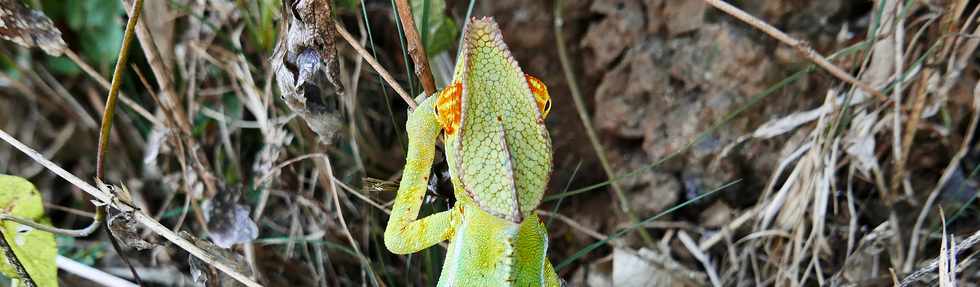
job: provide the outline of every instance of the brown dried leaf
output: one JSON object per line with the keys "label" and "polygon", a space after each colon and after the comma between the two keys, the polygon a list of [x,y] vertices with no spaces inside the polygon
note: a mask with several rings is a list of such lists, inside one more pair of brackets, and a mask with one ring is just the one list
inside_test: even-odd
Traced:
{"label": "brown dried leaf", "polygon": [[26,47],[39,47],[48,54],[54,56],[60,56],[66,48],[66,44],[61,37],[61,33],[58,29],[54,27],[53,22],[41,11],[30,9],[18,0],[0,0],[0,37]]}
{"label": "brown dried leaf", "polygon": [[342,102],[343,86],[339,77],[339,66],[335,43],[336,34],[329,0],[283,0],[283,18],[286,24],[284,32],[280,36],[272,61],[282,98],[293,111],[299,113],[307,123],[320,137],[321,142],[328,143],[342,126],[344,115]]}
{"label": "brown dried leaf", "polygon": [[[137,228],[137,222],[133,216],[133,212],[129,211],[114,213],[109,218],[107,224],[112,235],[118,239],[118,241],[127,247],[135,249],[140,251],[150,249],[157,245],[143,239]],[[115,212],[110,209],[110,213]]]}

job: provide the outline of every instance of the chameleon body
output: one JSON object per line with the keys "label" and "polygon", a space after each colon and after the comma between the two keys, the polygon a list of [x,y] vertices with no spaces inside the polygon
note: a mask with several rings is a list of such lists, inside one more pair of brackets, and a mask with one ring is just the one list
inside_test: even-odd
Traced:
{"label": "chameleon body", "polygon": [[[534,211],[543,197],[552,167],[551,141],[543,122],[551,106],[546,87],[536,78],[524,74],[504,43],[498,25],[490,18],[473,19],[464,28],[461,53],[458,58],[452,82],[433,96],[425,99],[410,114],[406,125],[409,141],[406,163],[397,196],[385,232],[385,246],[395,254],[413,253],[449,239],[446,259],[437,286],[559,286],[560,282],[546,255],[548,240],[546,229]],[[440,134],[444,135],[445,153],[457,203],[449,210],[418,218],[419,210],[426,192],[437,139]]]}

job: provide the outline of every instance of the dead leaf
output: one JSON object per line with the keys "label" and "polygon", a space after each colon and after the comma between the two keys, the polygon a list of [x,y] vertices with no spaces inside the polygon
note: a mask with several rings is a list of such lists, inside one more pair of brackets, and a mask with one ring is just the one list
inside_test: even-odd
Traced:
{"label": "dead leaf", "polygon": [[322,143],[329,143],[342,126],[344,115],[342,97],[344,89],[339,76],[338,56],[335,47],[336,33],[329,0],[283,0],[283,18],[286,23],[285,30],[281,34],[272,59],[273,66],[282,98],[292,110],[302,116],[310,128],[318,134]]}
{"label": "dead leaf", "polygon": [[43,12],[31,9],[26,6],[19,0],[0,0],[0,37],[18,44],[25,47],[39,47],[51,56],[60,56],[66,48],[66,44],[61,37],[61,33],[58,29],[54,27],[53,23]]}
{"label": "dead leaf", "polygon": [[108,227],[113,236],[120,240],[117,240],[127,247],[135,249],[140,251],[150,249],[156,246],[156,245],[145,240],[143,240],[137,228],[138,223],[133,217],[133,213],[125,211],[121,212],[110,209],[110,215],[108,221]]}
{"label": "dead leaf", "polygon": [[874,125],[878,120],[878,111],[869,113],[865,111],[860,111],[854,118],[845,138],[846,147],[845,152],[850,156],[856,160],[858,170],[866,177],[870,177],[870,171],[880,168],[874,150],[876,145]]}
{"label": "dead leaf", "polygon": [[577,270],[571,277],[569,286],[707,286],[706,276],[700,272],[690,270],[675,261],[668,255],[647,248],[643,248],[638,251],[630,249],[615,248],[612,255],[595,261]]}
{"label": "dead leaf", "polygon": [[754,131],[753,137],[765,139],[771,138],[782,134],[792,130],[801,125],[806,124],[824,115],[832,110],[832,106],[824,105],[818,108],[806,111],[795,113],[782,118],[770,120],[770,121],[764,124]]}
{"label": "dead leaf", "polygon": [[[213,262],[205,262],[192,255],[188,255],[191,275],[194,282],[199,284],[196,286],[219,287],[236,287],[245,285],[230,277],[223,272],[213,267]],[[208,259],[220,262],[247,276],[251,276],[252,272],[247,263],[244,257],[232,251],[221,248],[207,241],[198,239],[189,233],[182,231],[179,235],[186,239],[213,256]]]}
{"label": "dead leaf", "polygon": [[617,248],[613,254],[613,286],[633,286],[637,287],[642,286],[672,286],[672,280],[670,275],[636,253]]}

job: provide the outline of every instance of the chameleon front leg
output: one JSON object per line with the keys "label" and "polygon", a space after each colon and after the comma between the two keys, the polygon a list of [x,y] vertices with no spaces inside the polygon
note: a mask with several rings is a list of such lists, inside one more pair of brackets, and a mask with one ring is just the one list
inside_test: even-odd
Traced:
{"label": "chameleon front leg", "polygon": [[417,219],[425,193],[435,152],[435,142],[442,128],[437,119],[434,108],[434,104],[437,97],[427,97],[409,116],[406,124],[409,140],[406,162],[398,191],[384,235],[384,242],[389,251],[398,254],[407,254],[416,252],[446,240],[451,237],[454,227],[460,216],[458,208],[433,214],[421,219]]}

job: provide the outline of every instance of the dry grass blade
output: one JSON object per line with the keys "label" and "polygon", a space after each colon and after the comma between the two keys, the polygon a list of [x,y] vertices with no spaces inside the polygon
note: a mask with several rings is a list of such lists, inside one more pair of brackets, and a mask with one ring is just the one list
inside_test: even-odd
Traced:
{"label": "dry grass blade", "polygon": [[959,149],[948,164],[939,180],[930,193],[917,218],[913,227],[908,252],[908,259],[904,268],[910,272],[917,253],[920,239],[919,232],[926,220],[928,214],[943,189],[949,182],[959,168],[960,163],[970,150],[972,139],[980,121],[980,82],[975,87],[973,93],[973,116],[966,131],[963,140]]}
{"label": "dry grass blade", "polygon": [[[71,259],[60,255],[56,259],[56,263],[61,270],[106,286],[119,287],[138,287],[138,285],[123,279]],[[123,272],[130,272],[127,270]]]}
{"label": "dry grass blade", "polygon": [[[773,280],[779,284],[797,285],[807,281],[813,274],[822,285],[824,280],[821,268],[816,260],[824,255],[827,243],[825,223],[830,203],[831,191],[835,189],[835,173],[841,140],[832,136],[827,130],[834,116],[820,115],[815,128],[807,133],[805,143],[784,158],[763,195],[763,200],[759,207],[763,208],[759,215],[754,234],[741,240],[747,240],[754,237],[763,241],[748,244],[754,248],[765,245],[786,247],[769,251],[774,259],[772,268],[782,269]],[[771,189],[781,175],[783,169],[798,157],[800,157],[792,171],[775,194],[770,194]],[[840,111],[836,93],[832,91],[826,95],[823,105],[832,111]],[[769,237],[769,234],[785,234],[786,237]]]}
{"label": "dry grass blade", "polygon": [[[573,219],[558,213],[553,213],[545,211],[538,211],[538,214],[549,217],[557,219],[562,222],[575,229],[591,237],[596,240],[603,240],[609,238],[609,236],[598,232],[589,228],[584,226]],[[612,240],[608,242],[613,246],[617,248],[625,248],[620,240]]]}
{"label": "dry grass blade", "polygon": [[316,160],[320,175],[318,179],[324,186],[332,197],[332,201],[337,214],[338,220],[350,245],[354,252],[361,261],[363,265],[369,272],[371,277],[375,277],[374,273],[371,269],[371,263],[362,253],[348,226],[344,215],[339,196],[339,190],[332,180],[334,177],[331,163],[329,157],[318,157]]}
{"label": "dry grass blade", "polygon": [[[578,87],[577,81],[565,46],[566,46],[562,30],[564,21],[562,15],[563,1],[555,1],[554,12],[555,10],[554,26],[556,31],[555,36],[555,41],[558,48],[559,59],[574,102],[579,119],[584,127],[590,143],[611,186],[612,193],[618,201],[619,207],[622,212],[627,215],[631,223],[635,224],[639,222],[639,219],[633,211],[619,183],[607,158],[606,153],[593,127],[592,122],[585,107],[585,102]],[[654,241],[645,228],[639,228],[637,231],[646,244],[651,246],[654,245]]]}
{"label": "dry grass blade", "polygon": [[683,244],[691,253],[704,267],[713,286],[718,287],[722,286],[721,282],[713,265],[707,255],[702,251],[691,237],[684,231],[678,231],[678,237]]}
{"label": "dry grass blade", "polygon": [[98,201],[106,204],[123,212],[131,212],[136,220],[157,234],[165,238],[194,256],[208,263],[227,274],[236,280],[248,286],[261,286],[257,282],[235,270],[231,267],[215,260],[215,256],[208,253],[164,226],[143,211],[126,204],[119,204],[113,201],[113,195],[106,191],[95,187],[77,177],[44,157],[39,153],[19,141],[0,129],[0,138],[70,183],[94,197]]}
{"label": "dry grass blade", "polygon": [[338,32],[357,52],[375,71],[379,73],[392,89],[413,109],[417,106],[413,98],[404,90],[384,67],[348,32],[344,27],[337,23],[336,26]]}
{"label": "dry grass blade", "polygon": [[[906,128],[905,139],[901,140],[898,138],[903,135],[901,126],[902,108],[903,78],[895,82],[896,86],[892,91],[893,109],[893,146],[896,164],[895,173],[892,179],[892,183],[889,188],[890,192],[889,197],[884,198],[889,202],[893,202],[896,194],[899,188],[899,184],[902,180],[902,174],[905,169],[906,158],[913,138],[921,110],[925,100],[924,94],[920,93],[915,102],[911,117]],[[893,54],[893,63],[895,75],[902,75],[904,63],[903,53],[904,37],[905,33],[904,24],[904,19],[898,17],[898,12],[904,8],[900,0],[883,4],[887,7],[894,7],[889,10],[886,7],[886,13],[882,16],[889,20],[894,21],[894,25],[891,28],[893,36],[890,37],[891,46],[893,50],[882,53],[876,51],[876,56],[883,53],[886,58],[889,53]],[[890,42],[886,40],[884,42]]]}
{"label": "dry grass blade", "polygon": [[[902,280],[899,285],[901,287],[911,286],[931,273],[936,272],[936,271],[940,264],[939,262],[941,258],[936,257],[930,260],[919,269],[909,275]],[[980,242],[980,229],[953,246],[950,246],[951,252],[947,256],[957,256],[963,251],[971,249]]]}
{"label": "dry grass blade", "polygon": [[[107,91],[111,88],[111,83],[107,80],[92,67],[79,57],[76,53],[69,49],[65,49],[65,55],[77,65],[90,77],[96,81],[100,86]],[[119,96],[120,100],[128,107],[129,107],[135,111],[145,119],[158,126],[163,126],[158,119],[151,113],[120,91]]]}
{"label": "dry grass blade", "polygon": [[851,75],[835,65],[811,48],[808,43],[793,38],[776,28],[763,21],[748,14],[740,9],[720,0],[703,0],[706,2],[724,12],[733,16],[762,31],[776,39],[796,49],[801,55],[822,68],[834,76],[861,89],[861,90],[882,100],[887,102],[887,98],[881,92],[867,84],[855,78]]}
{"label": "dry grass blade", "polygon": [[939,257],[939,277],[938,279],[940,287],[956,287],[956,281],[955,277],[957,264],[955,238],[950,238],[953,236],[947,232],[945,223],[946,219],[942,209],[940,209],[940,217],[943,222],[941,245]]}

